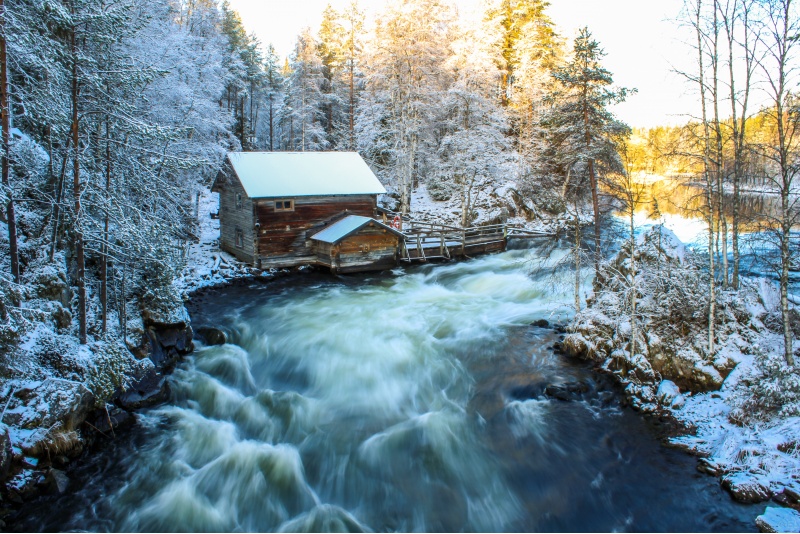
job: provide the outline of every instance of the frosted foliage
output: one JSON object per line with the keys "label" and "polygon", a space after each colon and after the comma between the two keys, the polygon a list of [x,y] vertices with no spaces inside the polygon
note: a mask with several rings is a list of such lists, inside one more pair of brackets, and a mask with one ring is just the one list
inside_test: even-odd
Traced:
{"label": "frosted foliage", "polygon": [[742,384],[747,387],[738,388],[733,399],[733,410],[730,418],[735,421],[746,422],[768,419],[775,417],[783,418],[800,416],[800,369],[796,366],[788,366],[780,354],[758,350],[755,355],[755,373],[744,380]]}
{"label": "frosted foliage", "polygon": [[401,209],[406,212],[410,209],[411,193],[418,170],[434,159],[436,150],[435,121],[443,95],[450,83],[451,73],[442,67],[450,56],[454,15],[450,6],[436,0],[413,0],[404,2],[392,2],[378,20],[366,60],[369,73],[358,116],[358,145],[376,169],[379,177],[383,179],[398,192]]}

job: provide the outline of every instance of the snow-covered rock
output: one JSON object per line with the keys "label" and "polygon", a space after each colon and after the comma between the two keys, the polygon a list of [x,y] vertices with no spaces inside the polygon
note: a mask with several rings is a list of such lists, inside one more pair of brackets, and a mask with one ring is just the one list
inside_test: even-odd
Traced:
{"label": "snow-covered rock", "polygon": [[727,475],[722,478],[722,487],[729,491],[733,498],[740,502],[749,503],[756,503],[768,500],[772,495],[768,483],[753,475],[748,473],[739,472]]}
{"label": "snow-covered rock", "polygon": [[668,380],[662,380],[658,387],[656,395],[659,402],[663,405],[675,409],[680,409],[685,403],[685,399],[677,385],[675,383]]}
{"label": "snow-covered rock", "polygon": [[13,445],[20,448],[24,453],[36,456],[66,452],[70,452],[81,445],[77,430],[94,406],[94,395],[83,383],[50,378],[40,382],[24,381],[10,383],[11,391],[6,401],[7,405],[2,422],[9,425]]}
{"label": "snow-covered rock", "polygon": [[761,532],[770,533],[795,533],[800,532],[800,512],[789,508],[781,508],[768,506],[763,514],[756,518],[756,525]]}

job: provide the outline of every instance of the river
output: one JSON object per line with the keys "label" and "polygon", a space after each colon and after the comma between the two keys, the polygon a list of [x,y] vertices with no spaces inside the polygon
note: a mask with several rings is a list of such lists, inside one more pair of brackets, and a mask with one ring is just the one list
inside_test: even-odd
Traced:
{"label": "river", "polygon": [[539,244],[526,248],[452,264],[398,269],[390,274],[337,277],[309,272],[263,284],[215,289],[192,301],[190,309],[194,326],[215,326],[229,333],[229,344],[199,348],[172,374],[172,402],[138,415],[139,424],[70,472],[73,482],[68,496],[40,500],[17,527],[22,530],[200,531],[358,531],[750,531],[763,507],[735,504],[713,478],[696,472],[694,457],[661,445],[659,428],[620,404],[613,387],[584,364],[570,360],[552,349],[559,335],[554,329],[530,324],[540,319],[563,320],[569,316],[569,274],[560,282],[552,266],[563,250],[541,268]]}

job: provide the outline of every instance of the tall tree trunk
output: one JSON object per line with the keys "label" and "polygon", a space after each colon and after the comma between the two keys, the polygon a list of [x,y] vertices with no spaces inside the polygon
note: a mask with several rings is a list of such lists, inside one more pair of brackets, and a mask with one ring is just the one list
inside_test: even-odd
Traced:
{"label": "tall tree trunk", "polygon": [[3,0],[0,0],[0,111],[2,126],[2,184],[8,193],[8,202],[6,206],[6,220],[8,228],[8,232],[11,273],[15,283],[20,284],[20,275],[15,208],[12,190],[10,186],[10,106],[8,86],[8,71],[6,37],[6,8]]}
{"label": "tall tree trunk", "polygon": [[725,289],[729,284],[727,249],[727,220],[725,214],[725,209],[723,179],[723,142],[719,111],[719,15],[716,0],[713,9],[713,24],[711,44],[712,48],[711,53],[712,79],[713,88],[712,95],[714,135],[715,139],[714,165],[717,190],[717,220],[719,236],[719,243],[718,248],[721,258],[722,282]]}
{"label": "tall tree trunk", "polygon": [[[60,227],[61,205],[63,196],[63,192],[66,175],[67,165],[69,158],[69,152],[72,139],[71,131],[67,139],[65,145],[64,153],[56,193],[56,201],[54,207],[54,213],[53,217],[54,221],[51,236],[49,255],[49,261],[53,262],[57,246],[59,225]],[[52,151],[49,157],[53,158]]]}
{"label": "tall tree trunk", "polygon": [[[77,55],[76,30],[73,26],[70,36],[70,43],[72,66],[72,86],[71,90],[72,106],[72,123],[71,127],[73,151],[73,184],[74,214],[73,227],[76,256],[76,281],[78,288],[78,296],[79,340],[82,345],[87,343],[87,309],[85,279],[85,254],[81,222],[82,215],[79,139],[79,103],[78,60]],[[71,7],[71,11],[74,17],[74,2]]]}
{"label": "tall tree trunk", "polygon": [[700,89],[703,130],[703,157],[706,191],[706,201],[708,212],[708,228],[709,280],[708,336],[708,355],[714,354],[715,348],[715,331],[716,301],[714,243],[714,208],[715,204],[713,195],[714,181],[711,175],[710,152],[710,135],[706,104],[705,63],[703,56],[703,36],[701,24],[701,19],[703,0],[697,0],[694,25],[696,30],[699,74],[698,80]]}
{"label": "tall tree trunk", "polygon": [[270,92],[269,101],[269,150],[272,151],[274,150],[273,137],[274,113],[273,95]]}
{"label": "tall tree trunk", "polygon": [[784,215],[782,218],[780,242],[781,259],[780,290],[781,308],[783,323],[783,329],[785,352],[784,356],[788,365],[794,366],[793,345],[793,333],[791,327],[791,318],[788,297],[789,272],[790,264],[790,240],[791,220],[787,215],[789,212],[789,197],[787,188],[786,193],[782,192],[781,198],[782,210]]}
{"label": "tall tree trunk", "polygon": [[[601,242],[600,233],[600,213],[599,204],[598,183],[595,171],[593,158],[589,158],[588,164],[594,219],[594,262],[595,276],[593,284],[593,288],[595,292],[599,291],[601,251],[600,246]],[[585,139],[587,150],[591,152],[591,137],[588,104],[588,96],[585,89],[583,98],[584,106],[584,117]]]}
{"label": "tall tree trunk", "polygon": [[355,122],[354,118],[355,112],[355,99],[354,76],[354,50],[351,49],[351,56],[349,72],[349,129],[349,150],[354,151],[356,146],[355,141],[355,130],[354,126]]}
{"label": "tall tree trunk", "polygon": [[107,332],[108,302],[108,247],[109,237],[110,219],[108,203],[110,202],[111,190],[111,175],[110,132],[108,116],[106,116],[105,125],[106,147],[105,188],[106,202],[104,217],[103,242],[101,245],[101,277],[100,298],[102,310],[102,332],[104,336]]}
{"label": "tall tree trunk", "polygon": [[630,352],[631,356],[635,356],[636,352],[637,324],[636,317],[637,297],[637,293],[636,274],[637,276],[635,254],[636,250],[635,229],[635,208],[634,197],[629,176],[628,199],[630,213],[629,222],[630,256],[631,284],[630,291],[631,295],[630,299],[631,313],[630,311],[631,333]]}
{"label": "tall tree trunk", "polygon": [[574,246],[573,250],[575,266],[574,292],[575,306],[576,313],[581,310],[580,293],[581,247],[581,233],[579,213],[576,200],[575,206],[574,229]]}

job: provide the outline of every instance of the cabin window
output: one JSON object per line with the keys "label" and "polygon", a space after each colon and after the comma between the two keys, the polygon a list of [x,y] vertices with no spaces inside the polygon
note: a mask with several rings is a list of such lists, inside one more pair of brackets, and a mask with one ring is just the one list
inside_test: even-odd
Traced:
{"label": "cabin window", "polygon": [[243,198],[241,193],[236,193],[236,208],[238,209],[242,209],[243,207]]}
{"label": "cabin window", "polygon": [[235,243],[236,247],[241,248],[245,247],[244,246],[244,241],[243,230],[239,228],[236,228],[235,233]]}
{"label": "cabin window", "polygon": [[294,211],[294,200],[276,200],[275,203],[275,212],[281,212]]}

